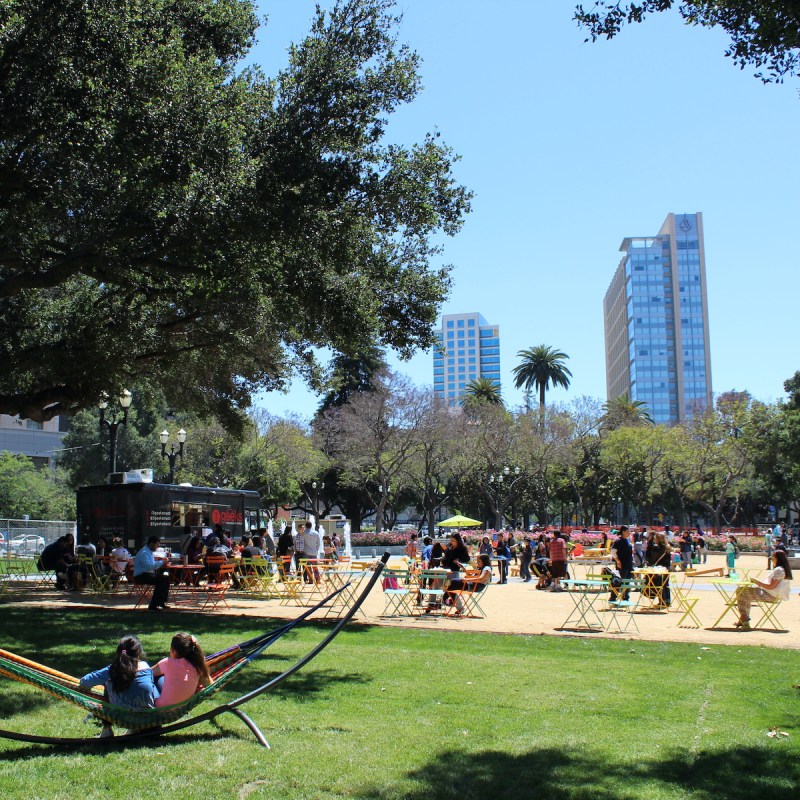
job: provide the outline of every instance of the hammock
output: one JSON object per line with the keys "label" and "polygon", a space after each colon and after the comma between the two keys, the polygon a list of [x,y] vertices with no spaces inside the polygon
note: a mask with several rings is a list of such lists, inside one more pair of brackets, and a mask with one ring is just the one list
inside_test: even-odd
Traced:
{"label": "hammock", "polygon": [[0,674],[36,687],[58,698],[74,703],[105,722],[130,729],[127,734],[107,739],[48,737],[0,730],[0,737],[22,741],[52,744],[99,743],[107,744],[182,729],[228,712],[237,716],[248,726],[262,745],[269,746],[261,731],[238,706],[270,690],[301,668],[326,647],[355,614],[376,582],[389,556],[386,552],[360,595],[328,635],[305,656],[288,669],[265,684],[231,702],[219,706],[201,715],[182,722],[176,722],[205,700],[220,690],[244,667],[280,638],[346,589],[349,584],[339,589],[295,619],[276,629],[205,657],[213,682],[182,703],[166,707],[137,709],[111,704],[101,694],[80,687],[78,679],[0,648]]}

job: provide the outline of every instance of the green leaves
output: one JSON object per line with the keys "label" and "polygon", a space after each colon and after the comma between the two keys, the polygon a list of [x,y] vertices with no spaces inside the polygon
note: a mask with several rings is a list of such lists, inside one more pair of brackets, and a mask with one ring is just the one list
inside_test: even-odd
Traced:
{"label": "green leaves", "polygon": [[92,406],[102,391],[115,390],[142,376],[162,386],[172,404],[216,415],[233,426],[255,390],[280,387],[292,370],[315,373],[314,347],[352,356],[375,344],[408,353],[429,345],[437,311],[449,288],[447,270],[430,268],[437,233],[455,234],[469,208],[469,193],[452,178],[453,153],[435,136],[405,147],[382,144],[388,115],[419,92],[418,56],[396,42],[392,3],[382,0],[348,0],[318,13],[309,36],[291,50],[288,66],[272,81],[255,69],[235,71],[255,36],[254,5],[238,0],[139,0],[105,5],[69,0],[44,14],[33,0],[8,0],[0,14],[0,409],[38,420]]}

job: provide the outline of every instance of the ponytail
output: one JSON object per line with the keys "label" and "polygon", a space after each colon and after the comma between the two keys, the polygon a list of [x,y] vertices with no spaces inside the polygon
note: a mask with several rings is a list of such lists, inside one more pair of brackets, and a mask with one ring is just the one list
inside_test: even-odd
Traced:
{"label": "ponytail", "polygon": [[203,650],[194,636],[187,633],[178,633],[172,638],[171,647],[177,657],[185,659],[196,669],[200,677],[200,684],[203,686],[208,686],[213,682],[208,667]]}
{"label": "ponytail", "polygon": [[128,634],[120,640],[117,647],[116,656],[109,669],[112,688],[117,693],[125,692],[135,679],[139,663],[143,656],[143,648],[137,637]]}

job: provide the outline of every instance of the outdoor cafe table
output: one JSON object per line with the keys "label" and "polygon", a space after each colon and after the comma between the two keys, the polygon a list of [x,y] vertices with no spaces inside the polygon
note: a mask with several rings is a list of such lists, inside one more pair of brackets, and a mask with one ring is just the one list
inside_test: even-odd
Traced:
{"label": "outdoor cafe table", "polygon": [[738,621],[739,616],[736,593],[740,587],[747,587],[756,585],[747,579],[729,578],[713,578],[708,581],[719,594],[723,601],[724,607],[723,611],[715,622],[711,626],[712,629],[720,627],[723,620],[729,614],[733,613]]}
{"label": "outdoor cafe table", "polygon": [[196,579],[204,568],[204,564],[193,564],[169,563],[166,568],[169,573],[171,582],[170,590],[173,596],[174,602],[181,602],[181,595],[189,591],[196,583]]}
{"label": "outdoor cafe table", "polygon": [[568,595],[572,601],[574,606],[567,618],[558,629],[584,629],[593,630],[598,629],[605,630],[605,625],[597,613],[595,605],[609,587],[609,583],[603,580],[595,579],[571,579],[561,581],[561,585],[569,590]]}
{"label": "outdoor cafe table", "polygon": [[[330,602],[325,611],[325,618],[332,617],[337,618],[343,615],[357,600],[359,587],[364,579],[370,572],[366,570],[327,570],[325,576],[329,593],[341,589],[343,590]],[[359,609],[360,613],[364,615],[363,609]]]}
{"label": "outdoor cafe table", "polygon": [[670,573],[665,567],[646,567],[644,568],[638,568],[633,570],[635,576],[644,580],[644,585],[642,594],[651,601],[651,606],[638,609],[644,611],[660,609],[665,607],[665,601],[663,596],[665,588],[670,587]]}

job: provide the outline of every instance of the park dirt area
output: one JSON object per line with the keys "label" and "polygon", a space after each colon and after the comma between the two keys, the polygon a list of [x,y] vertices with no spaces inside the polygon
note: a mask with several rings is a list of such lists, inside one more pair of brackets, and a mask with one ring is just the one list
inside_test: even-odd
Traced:
{"label": "park dirt area", "polygon": [[[788,602],[781,603],[776,612],[780,630],[758,628],[748,631],[734,629],[735,616],[732,612],[718,628],[710,629],[724,609],[723,598],[704,575],[687,580],[688,598],[698,598],[694,610],[701,627],[677,627],[683,613],[676,610],[635,613],[638,632],[631,624],[625,632],[566,629],[561,627],[575,607],[569,592],[536,591],[535,582],[525,583],[513,576],[504,586],[493,582],[479,599],[486,618],[462,618],[423,614],[410,617],[383,617],[384,599],[379,583],[373,589],[352,624],[369,624],[414,629],[428,629],[527,635],[547,635],[625,638],[640,640],[685,642],[703,644],[750,645],[800,649],[800,597],[794,592]],[[294,604],[282,605],[278,599],[258,600],[234,593],[228,595],[229,608],[220,607],[213,613],[271,618],[294,618],[303,610]],[[121,595],[102,601],[77,593],[66,595],[48,593],[40,598],[33,597],[24,601],[47,606],[102,605],[107,608],[130,609],[132,600]],[[743,554],[737,562],[738,573],[763,578],[766,571],[765,555]],[[724,555],[710,554],[708,567],[724,566]],[[571,562],[572,577],[583,578],[587,567]],[[596,604],[600,618],[605,621],[604,603]],[[753,623],[758,622],[762,613],[754,606]],[[649,604],[643,597],[640,609]],[[324,617],[319,611],[312,619]],[[800,583],[800,574],[794,582]]]}

